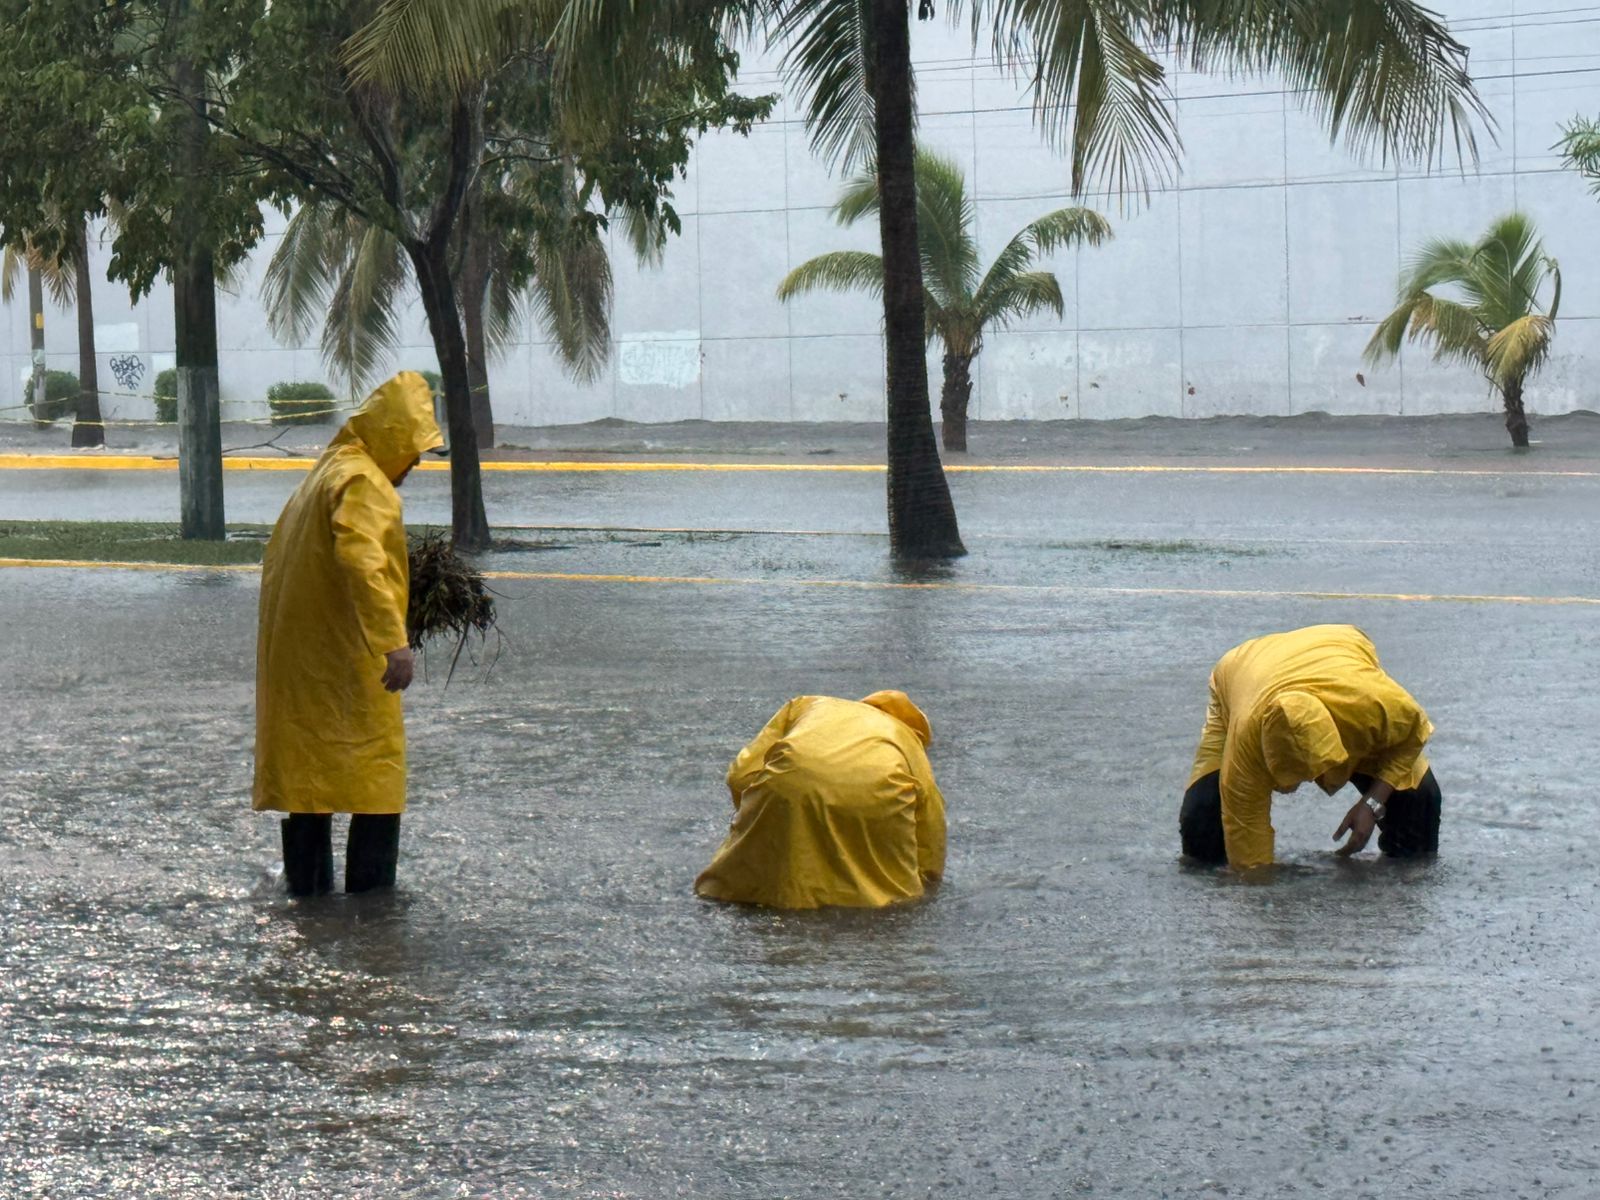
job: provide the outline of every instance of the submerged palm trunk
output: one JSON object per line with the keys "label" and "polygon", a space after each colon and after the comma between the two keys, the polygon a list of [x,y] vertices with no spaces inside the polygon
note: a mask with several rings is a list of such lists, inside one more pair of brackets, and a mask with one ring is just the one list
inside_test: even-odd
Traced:
{"label": "submerged palm trunk", "polygon": [[876,62],[874,102],[880,196],[879,214],[884,280],[885,334],[887,358],[887,441],[888,511],[891,553],[901,558],[948,558],[964,554],[954,508],[938,453],[931,416],[925,352],[924,289],[917,228],[908,0],[872,0]]}
{"label": "submerged palm trunk", "polygon": [[72,434],[72,447],[102,446],[105,442],[104,428],[99,404],[96,347],[89,262],[87,220],[81,224],[71,251],[74,267],[78,333],[80,394]]}
{"label": "submerged palm trunk", "polygon": [[943,359],[944,372],[941,399],[943,447],[946,452],[965,452],[967,448],[967,416],[972,386],[970,372],[973,355],[946,353]]}
{"label": "submerged palm trunk", "polygon": [[1504,405],[1506,414],[1505,423],[1515,448],[1524,449],[1529,447],[1529,426],[1523,402],[1523,383],[1520,378],[1507,384],[1503,389]]}
{"label": "submerged palm trunk", "polygon": [[450,448],[453,542],[460,551],[487,550],[491,540],[483,498],[477,437],[474,432],[466,345],[459,306],[448,264],[446,247],[438,240],[408,244],[407,249],[415,270],[442,377]]}

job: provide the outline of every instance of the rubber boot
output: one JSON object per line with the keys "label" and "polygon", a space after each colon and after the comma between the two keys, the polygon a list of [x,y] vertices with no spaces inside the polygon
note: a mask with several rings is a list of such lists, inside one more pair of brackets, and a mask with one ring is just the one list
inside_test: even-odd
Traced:
{"label": "rubber boot", "polygon": [[331,815],[292,813],[281,824],[285,878],[290,896],[303,897],[324,894],[331,891],[333,882],[333,860],[331,844]]}
{"label": "rubber boot", "polygon": [[345,892],[352,893],[394,887],[396,878],[400,824],[400,814],[355,814],[351,819],[346,855]]}

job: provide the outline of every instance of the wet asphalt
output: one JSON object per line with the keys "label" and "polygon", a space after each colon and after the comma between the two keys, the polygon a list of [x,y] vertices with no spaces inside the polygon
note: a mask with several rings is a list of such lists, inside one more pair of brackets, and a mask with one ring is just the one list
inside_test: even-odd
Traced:
{"label": "wet asphalt", "polygon": [[[1600,1192],[1600,1025],[1595,1012],[1600,866],[1594,787],[1597,478],[1540,472],[1537,456],[1494,458],[1490,474],[973,473],[952,478],[971,555],[943,568],[899,571],[886,561],[880,475],[846,474],[491,474],[490,514],[525,545],[493,556],[505,639],[445,688],[440,654],[408,698],[413,786],[397,894],[293,903],[281,896],[274,819],[248,812],[256,577],[221,573],[0,569],[0,704],[8,734],[0,743],[0,1194],[37,1197],[1060,1196],[1590,1197]],[[1439,727],[1432,754],[1446,797],[1441,857],[1429,864],[1334,859],[1330,835],[1349,802],[1304,792],[1275,804],[1281,867],[1250,881],[1178,863],[1175,814],[1215,657],[1254,633],[1326,620],[1359,623]],[[726,829],[725,762],[785,698],[804,692],[858,695],[902,686],[933,718],[932,760],[951,810],[949,877],[929,902],[891,912],[790,915],[703,904],[689,886]],[[172,475],[0,472],[0,516],[155,515]],[[269,520],[295,476],[228,475],[231,518]],[[405,489],[412,521],[441,519],[443,475],[418,475]]]}

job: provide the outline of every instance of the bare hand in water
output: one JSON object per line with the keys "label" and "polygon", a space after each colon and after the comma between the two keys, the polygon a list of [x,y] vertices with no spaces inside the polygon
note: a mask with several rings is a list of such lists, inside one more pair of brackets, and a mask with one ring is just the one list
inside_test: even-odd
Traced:
{"label": "bare hand in water", "polygon": [[1347,832],[1351,835],[1347,842],[1336,852],[1343,857],[1348,857],[1361,851],[1367,844],[1376,825],[1376,818],[1363,799],[1358,801],[1349,811],[1340,825],[1333,835],[1335,842]]}

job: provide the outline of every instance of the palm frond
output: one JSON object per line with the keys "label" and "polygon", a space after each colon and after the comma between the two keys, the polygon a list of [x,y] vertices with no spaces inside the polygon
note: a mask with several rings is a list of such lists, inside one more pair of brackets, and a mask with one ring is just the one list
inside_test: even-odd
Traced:
{"label": "palm frond", "polygon": [[915,163],[918,217],[918,238],[928,290],[948,304],[971,296],[977,286],[979,269],[978,250],[973,234],[976,219],[974,205],[966,190],[964,177],[956,162],[932,152],[918,150]]}
{"label": "palm frond", "polygon": [[874,92],[875,74],[872,9],[873,0],[812,0],[786,7],[771,40],[788,45],[781,64],[806,99],[806,124],[813,150],[826,158],[839,161],[846,171],[869,166],[875,158],[876,140]]}
{"label": "palm frond", "polygon": [[592,227],[571,226],[553,235],[535,238],[536,269],[527,297],[541,326],[552,338],[564,363],[579,380],[595,379],[608,360],[611,334],[610,317],[613,292],[613,278],[606,246]]}
{"label": "palm frond", "polygon": [[1172,110],[1167,105],[1164,69],[1137,41],[1151,6],[1144,0],[972,0],[974,38],[991,15],[995,59],[1025,73],[1031,86],[1035,117],[1052,143],[1070,152],[1072,192],[1076,196],[1101,183],[1119,194],[1144,193],[1172,176],[1174,158],[1181,144]]}
{"label": "palm frond", "polygon": [[1455,361],[1482,369],[1486,369],[1486,350],[1489,336],[1478,314],[1472,307],[1426,293],[1413,304],[1407,340],[1432,347],[1435,361]]}
{"label": "palm frond", "polygon": [[277,340],[288,345],[303,344],[325,314],[327,298],[336,281],[337,268],[343,265],[344,253],[336,253],[331,243],[338,237],[336,212],[329,206],[313,203],[299,207],[290,219],[268,263],[261,288],[261,302],[266,311],[269,330]]}
{"label": "palm frond", "polygon": [[839,225],[849,226],[869,215],[876,215],[879,204],[879,190],[876,172],[869,169],[847,180],[841,195],[832,210]]}
{"label": "palm frond", "polygon": [[528,0],[383,0],[370,22],[345,44],[344,55],[356,82],[378,86],[393,92],[412,92],[436,87],[452,93],[465,91],[506,59],[509,44],[529,36],[538,23],[533,14],[546,6]]}
{"label": "palm frond", "polygon": [[1003,293],[1013,279],[1028,269],[1039,256],[1065,246],[1082,244],[1097,245],[1111,237],[1111,226],[1101,215],[1087,208],[1071,207],[1057,210],[1036,220],[1017,233],[997,255],[977,290],[980,307],[985,307],[991,302],[988,298]]}
{"label": "palm frond", "polygon": [[1485,362],[1490,379],[1499,387],[1524,379],[1537,372],[1548,358],[1554,335],[1554,320],[1542,314],[1529,314],[1506,326],[1488,340],[1485,349]]}
{"label": "palm frond", "polygon": [[330,369],[348,380],[352,392],[360,392],[370,383],[379,364],[398,342],[396,310],[411,269],[405,254],[394,234],[377,226],[363,225],[340,271],[329,304],[321,342],[323,356]]}
{"label": "palm frond", "polygon": [[1042,311],[1053,311],[1058,318],[1064,313],[1064,300],[1058,279],[1053,272],[1036,271],[1019,273],[1011,276],[1003,285],[979,294],[979,312],[983,325],[995,324],[1003,328],[1015,321]]}
{"label": "palm frond", "polygon": [[794,268],[778,286],[777,295],[780,300],[787,301],[798,295],[819,290],[847,291],[856,290],[881,296],[883,285],[883,264],[881,256],[861,251],[837,251],[815,257]]}
{"label": "palm frond", "polygon": [[1165,0],[1153,5],[1148,29],[1157,42],[1171,41],[1184,65],[1203,71],[1277,73],[1293,94],[1301,94],[1335,140],[1341,140],[1357,153],[1433,164],[1444,160],[1451,149],[1462,164],[1476,160],[1478,131],[1494,132],[1494,121],[1474,88],[1468,69],[1468,52],[1435,12],[1412,0]]}
{"label": "palm frond", "polygon": [[1585,118],[1576,118],[1563,127],[1562,136],[1554,148],[1560,150],[1567,166],[1576,171],[1588,181],[1591,191],[1600,196],[1600,120]]}

